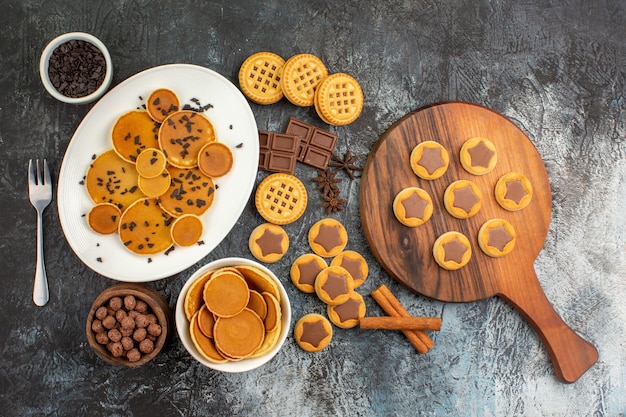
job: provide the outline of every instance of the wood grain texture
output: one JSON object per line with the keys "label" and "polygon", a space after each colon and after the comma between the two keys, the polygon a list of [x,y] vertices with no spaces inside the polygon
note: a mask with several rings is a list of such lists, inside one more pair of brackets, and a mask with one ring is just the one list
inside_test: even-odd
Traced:
{"label": "wood grain texture", "polygon": [[[470,302],[500,294],[517,307],[539,333],[547,348],[559,378],[565,382],[575,382],[597,359],[597,350],[573,332],[556,313],[542,291],[533,268],[533,263],[543,245],[548,230],[551,211],[551,191],[545,167],[534,146],[522,131],[504,117],[482,106],[456,102],[429,106],[405,116],[384,133],[371,152],[365,167],[361,184],[360,210],[364,233],[376,258],[393,277],[415,292],[443,301]],[[416,186],[426,190],[431,196],[435,207],[433,217],[422,226],[409,229],[396,220],[391,204],[396,194],[408,186]],[[450,155],[450,165],[443,177],[435,180],[422,180],[414,174],[409,163],[411,150],[422,141],[435,141],[441,143]],[[432,246],[437,237],[448,231],[459,231],[469,238],[472,245],[472,258],[465,267],[450,272],[439,267],[432,256]],[[516,248],[509,254],[500,258],[489,257],[480,250],[477,240],[478,229],[486,220],[502,217],[513,225],[517,233]],[[443,194],[448,185],[458,179],[470,180],[478,185],[483,195],[481,211],[470,219],[457,219],[450,215],[443,205]],[[502,175],[513,171],[522,173],[532,182],[533,198],[526,208],[513,212],[502,209],[493,196],[494,185]],[[458,155],[464,142],[472,137],[484,137],[493,142],[497,149],[498,161],[494,170],[485,175],[478,176],[467,173],[460,164]]]}

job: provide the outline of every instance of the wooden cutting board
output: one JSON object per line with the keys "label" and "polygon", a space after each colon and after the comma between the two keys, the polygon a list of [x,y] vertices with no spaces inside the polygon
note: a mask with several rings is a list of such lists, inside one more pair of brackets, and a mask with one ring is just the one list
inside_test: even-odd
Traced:
{"label": "wooden cutting board", "polygon": [[[534,328],[544,343],[554,366],[557,377],[564,382],[574,382],[597,361],[598,353],[594,347],[571,330],[557,314],[546,297],[536,277],[533,264],[545,241],[551,217],[551,191],[545,166],[536,149],[524,133],[506,118],[486,108],[473,104],[453,102],[434,105],[413,112],[398,121],[383,134],[370,153],[361,179],[360,210],[364,233],[376,258],[391,276],[413,291],[438,300],[450,302],[468,302],[499,295],[515,306]],[[392,202],[398,192],[409,186],[419,187],[430,193],[434,206],[433,217],[422,226],[411,228],[402,225],[393,214]],[[455,219],[445,210],[442,195],[449,184],[458,179],[470,180],[479,186],[483,195],[482,209],[470,219]],[[435,180],[423,180],[415,175],[410,166],[410,153],[417,144],[429,140],[443,144],[450,156],[450,165],[444,176]],[[438,266],[432,255],[432,246],[438,236],[449,231],[459,231],[469,238],[472,246],[472,258],[467,265],[455,271],[448,271]],[[491,218],[501,218],[510,222],[517,231],[516,246],[510,254],[500,258],[492,258],[483,253],[478,245],[477,234],[481,225]],[[495,200],[494,187],[500,176],[512,171],[520,172],[530,180],[533,188],[533,198],[526,208],[516,212],[505,211]],[[465,171],[459,161],[460,148],[465,141],[478,136],[487,138],[496,145],[498,160],[494,171],[478,177]]]}

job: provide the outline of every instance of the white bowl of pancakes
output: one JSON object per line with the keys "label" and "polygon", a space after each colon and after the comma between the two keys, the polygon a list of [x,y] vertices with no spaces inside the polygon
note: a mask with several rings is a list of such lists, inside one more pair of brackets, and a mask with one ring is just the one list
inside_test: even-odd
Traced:
{"label": "white bowl of pancakes", "polygon": [[271,360],[280,350],[288,335],[291,321],[291,308],[287,293],[280,281],[268,268],[254,261],[243,258],[224,258],[212,262],[198,269],[188,280],[180,292],[176,306],[175,319],[178,334],[187,351],[202,365],[223,372],[245,372],[259,367]]}

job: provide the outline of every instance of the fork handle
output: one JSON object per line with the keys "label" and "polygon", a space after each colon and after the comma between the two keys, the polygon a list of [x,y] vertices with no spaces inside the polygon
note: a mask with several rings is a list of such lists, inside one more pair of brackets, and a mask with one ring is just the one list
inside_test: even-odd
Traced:
{"label": "fork handle", "polygon": [[48,283],[45,269],[43,245],[43,221],[41,212],[37,210],[37,245],[36,266],[34,282],[33,297],[34,303],[38,306],[44,306],[49,300],[49,296]]}

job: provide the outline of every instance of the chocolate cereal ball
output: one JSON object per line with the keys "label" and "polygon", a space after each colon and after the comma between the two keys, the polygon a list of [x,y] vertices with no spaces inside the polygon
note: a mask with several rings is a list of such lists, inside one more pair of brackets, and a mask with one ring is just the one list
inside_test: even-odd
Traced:
{"label": "chocolate cereal ball", "polygon": [[122,335],[119,330],[114,328],[114,329],[109,330],[107,334],[109,339],[113,342],[117,342],[121,341],[122,337]]}
{"label": "chocolate cereal ball", "polygon": [[119,342],[112,342],[107,345],[107,348],[113,357],[121,357],[124,351],[122,344]]}
{"label": "chocolate cereal ball", "polygon": [[122,308],[123,304],[122,299],[119,297],[112,297],[109,301],[109,309],[110,307],[113,311],[117,311]]}
{"label": "chocolate cereal ball", "polygon": [[140,342],[146,338],[147,333],[146,328],[137,328],[134,332],[132,337],[136,342]]}
{"label": "chocolate cereal ball", "polygon": [[152,341],[147,338],[145,339],[139,343],[139,350],[142,352],[146,354],[151,353],[154,349],[154,345]]}
{"label": "chocolate cereal ball", "polygon": [[135,310],[140,313],[144,314],[148,311],[148,307],[147,303],[141,300],[137,300],[136,303]]}
{"label": "chocolate cereal ball", "polygon": [[136,298],[132,295],[127,295],[129,296],[125,296],[123,301],[125,309],[129,311],[132,310],[134,310],[136,305]]}
{"label": "chocolate cereal ball", "polygon": [[121,323],[123,319],[127,317],[127,313],[125,310],[121,309],[117,311],[116,310],[115,316],[117,321]]}
{"label": "chocolate cereal ball", "polygon": [[145,328],[150,324],[149,321],[148,316],[144,314],[139,314],[135,319],[136,326],[139,328]]}
{"label": "chocolate cereal ball", "polygon": [[104,328],[101,321],[102,320],[96,319],[94,320],[93,320],[91,328],[95,333],[100,333],[104,332]]}
{"label": "chocolate cereal ball", "polygon": [[129,317],[125,317],[122,321],[121,319],[121,325],[122,329],[131,329],[131,330],[135,328],[135,320]]}
{"label": "chocolate cereal ball", "polygon": [[135,362],[141,359],[141,355],[140,351],[137,348],[133,348],[127,352],[126,356],[129,362]]}
{"label": "chocolate cereal ball", "polygon": [[98,308],[95,313],[95,317],[100,320],[102,320],[108,315],[108,311],[106,307],[104,306],[102,306]]}
{"label": "chocolate cereal ball", "polygon": [[161,335],[162,331],[162,329],[160,325],[155,323],[151,324],[150,324],[147,329],[149,335],[155,336],[157,337]]}
{"label": "chocolate cereal ball", "polygon": [[134,342],[130,337],[126,336],[124,337],[122,337],[121,341],[120,341],[125,351],[131,350],[134,346]]}
{"label": "chocolate cereal ball", "polygon": [[95,339],[97,343],[103,345],[107,345],[110,341],[106,332],[100,332],[95,335]]}
{"label": "chocolate cereal ball", "polygon": [[116,325],[117,321],[116,321],[115,317],[111,316],[107,316],[102,320],[102,324],[105,329],[113,329]]}

